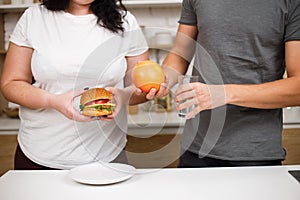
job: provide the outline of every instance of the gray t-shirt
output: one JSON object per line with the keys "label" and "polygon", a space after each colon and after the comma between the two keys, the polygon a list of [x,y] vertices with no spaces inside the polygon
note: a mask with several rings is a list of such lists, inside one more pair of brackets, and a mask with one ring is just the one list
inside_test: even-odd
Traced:
{"label": "gray t-shirt", "polygon": [[[285,41],[300,40],[300,0],[225,0],[183,0],[181,18],[179,23],[198,27],[198,33],[193,74],[201,75],[200,81],[210,84],[258,84],[282,79],[285,70],[284,57]],[[184,130],[182,145],[183,150],[187,149],[202,156],[206,156],[226,160],[264,160],[285,159],[285,153],[282,146],[282,109],[256,109],[231,105],[227,105],[208,111],[201,112],[193,119],[187,120]]]}

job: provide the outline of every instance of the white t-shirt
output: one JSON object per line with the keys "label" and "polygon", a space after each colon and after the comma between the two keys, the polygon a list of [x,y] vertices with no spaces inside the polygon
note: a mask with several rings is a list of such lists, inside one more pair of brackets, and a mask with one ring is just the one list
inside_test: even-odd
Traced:
{"label": "white t-shirt", "polygon": [[[73,90],[82,89],[86,87],[104,87],[109,86],[122,88],[124,75],[127,69],[125,56],[132,56],[139,55],[147,50],[147,45],[135,17],[128,11],[124,21],[125,34],[115,34],[97,24],[97,17],[93,14],[81,16],[75,16],[63,11],[55,12],[47,10],[44,6],[36,5],[27,9],[18,22],[10,38],[11,43],[21,46],[26,46],[34,49],[31,64],[32,73],[36,81],[33,85],[54,94],[61,94]],[[42,165],[55,168],[68,169],[79,165],[97,161],[110,162],[119,154],[126,144],[127,120],[126,110],[124,108],[113,122],[94,121],[81,123],[70,120],[54,109],[31,109],[21,106],[20,111],[21,124],[18,139],[19,144],[25,155],[35,162]],[[79,97],[74,102],[74,107],[79,109]]]}

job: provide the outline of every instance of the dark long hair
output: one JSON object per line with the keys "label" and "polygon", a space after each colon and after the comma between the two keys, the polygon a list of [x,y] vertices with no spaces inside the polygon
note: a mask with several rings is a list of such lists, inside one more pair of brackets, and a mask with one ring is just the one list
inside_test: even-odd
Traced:
{"label": "dark long hair", "polygon": [[[101,26],[113,32],[114,33],[124,32],[123,21],[123,19],[126,15],[127,11],[121,0],[96,0],[92,2],[90,7],[92,12],[98,17],[97,23]],[[40,0],[42,4],[43,5],[48,9],[54,11],[62,11],[67,9],[69,5],[69,0]]]}

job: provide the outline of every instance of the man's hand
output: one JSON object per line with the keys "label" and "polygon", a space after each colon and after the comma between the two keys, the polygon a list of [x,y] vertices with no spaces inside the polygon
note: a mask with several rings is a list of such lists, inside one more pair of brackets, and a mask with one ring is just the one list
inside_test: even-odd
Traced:
{"label": "man's hand", "polygon": [[[179,110],[190,107],[194,105],[195,105],[195,109],[194,109],[189,113],[187,114],[186,119],[189,119],[193,117],[203,110],[207,110],[215,108],[224,105],[226,102],[224,86],[222,85],[209,85],[198,82],[193,83],[185,84],[179,86],[175,92],[175,97],[174,101],[179,104],[176,107],[177,110]],[[185,103],[179,103],[183,101]]]}

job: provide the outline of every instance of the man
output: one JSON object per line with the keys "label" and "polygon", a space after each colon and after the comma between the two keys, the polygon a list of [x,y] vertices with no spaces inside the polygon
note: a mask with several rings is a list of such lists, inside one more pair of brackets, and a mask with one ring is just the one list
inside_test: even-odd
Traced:
{"label": "man", "polygon": [[[183,0],[181,17],[174,46],[163,63],[168,80],[167,87],[162,87],[156,96],[162,96],[169,92],[168,88],[176,83],[178,74],[185,74],[195,52],[195,58],[193,74],[201,76],[199,82],[179,87],[175,93],[175,100],[178,104],[177,109],[182,109],[193,105],[197,107],[186,116],[187,121],[185,125],[181,146],[182,150],[179,167],[242,166],[271,165],[280,165],[285,156],[285,152],[282,146],[282,107],[300,105],[300,0],[243,0],[239,1],[229,0],[225,1],[211,0]],[[285,69],[287,73],[287,79],[282,79]],[[184,104],[180,102],[187,100]],[[150,93],[147,98],[151,98]]]}

